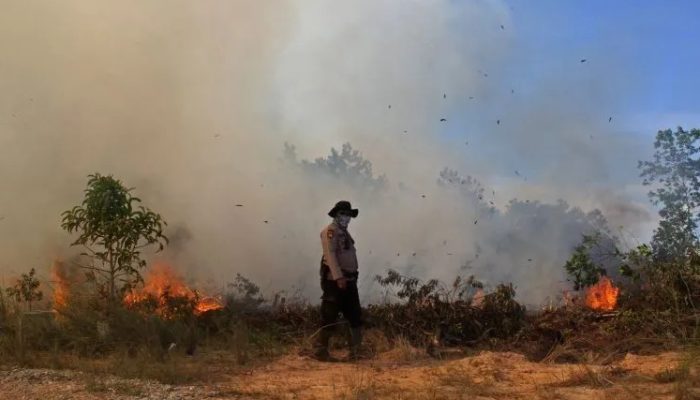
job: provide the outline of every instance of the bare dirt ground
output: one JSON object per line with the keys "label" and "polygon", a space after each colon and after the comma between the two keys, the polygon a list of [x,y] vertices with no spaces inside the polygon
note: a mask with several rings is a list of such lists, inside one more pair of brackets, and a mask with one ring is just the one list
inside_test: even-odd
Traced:
{"label": "bare dirt ground", "polygon": [[99,399],[364,399],[643,399],[700,398],[700,388],[686,388],[681,397],[673,373],[681,358],[678,353],[664,353],[653,356],[628,355],[618,361],[605,366],[578,364],[557,364],[528,362],[522,355],[511,353],[481,352],[475,355],[449,360],[437,360],[403,350],[386,351],[373,359],[350,363],[323,363],[298,355],[286,355],[270,363],[245,370],[212,383],[185,385],[167,385],[154,382],[74,371],[9,368],[0,369],[0,399],[22,400],[27,399],[74,399],[78,400]]}

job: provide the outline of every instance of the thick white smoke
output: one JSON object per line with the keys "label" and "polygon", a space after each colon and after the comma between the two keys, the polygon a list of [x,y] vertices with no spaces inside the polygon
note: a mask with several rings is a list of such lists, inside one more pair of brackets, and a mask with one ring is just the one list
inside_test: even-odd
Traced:
{"label": "thick white smoke", "polygon": [[[34,267],[45,271],[54,257],[69,257],[71,237],[59,229],[60,212],[80,202],[88,173],[113,174],[135,188],[146,205],[164,215],[174,244],[163,254],[193,278],[225,283],[241,272],[269,291],[294,287],[315,299],[320,248],[318,233],[327,221],[326,212],[337,199],[348,199],[362,210],[351,226],[357,240],[364,278],[392,267],[424,277],[452,278],[457,274],[474,274],[491,282],[513,280],[523,300],[535,303],[556,292],[563,278],[561,265],[580,233],[555,201],[560,198],[587,211],[600,207],[612,227],[622,224],[643,237],[654,223],[634,175],[637,158],[645,158],[646,148],[607,126],[607,108],[616,106],[626,88],[624,61],[607,71],[561,68],[530,86],[522,84],[529,76],[512,72],[512,63],[519,60],[517,16],[501,2],[298,1],[294,2],[222,1],[93,2],[75,0],[58,4],[6,1],[0,19],[0,181],[1,185],[0,270],[5,278]],[[293,167],[282,159],[285,141],[296,146],[298,159],[321,158],[347,141],[373,163],[375,175],[386,174],[388,185],[381,195],[370,194],[366,188]],[[478,201],[467,190],[436,184],[444,166],[477,178],[484,186],[484,199]],[[553,206],[528,206],[517,215],[542,213],[539,225],[524,221],[517,228],[505,214],[511,198],[545,201]],[[363,290],[369,298],[376,289],[365,278]],[[615,62],[615,54],[598,55]]]}

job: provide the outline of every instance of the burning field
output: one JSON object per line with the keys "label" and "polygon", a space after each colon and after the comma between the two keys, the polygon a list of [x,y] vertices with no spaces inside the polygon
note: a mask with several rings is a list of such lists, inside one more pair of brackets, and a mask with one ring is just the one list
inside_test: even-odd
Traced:
{"label": "burning field", "polygon": [[[30,399],[57,395],[80,399],[115,398],[237,399],[241,398],[380,399],[544,398],[548,399],[619,398],[689,399],[698,396],[700,354],[695,339],[697,331],[696,294],[686,289],[697,282],[691,269],[684,271],[683,280],[650,262],[645,246],[626,253],[618,252],[621,262],[638,262],[635,274],[610,276],[595,265],[592,240],[586,237],[565,265],[579,290],[568,290],[547,306],[529,309],[518,301],[515,284],[488,285],[473,276],[456,278],[451,282],[419,279],[391,269],[373,280],[386,295],[385,301],[363,305],[364,337],[359,358],[350,359],[345,339],[346,323],[342,319],[331,342],[331,356],[341,363],[330,365],[317,360],[313,354],[320,328],[320,306],[285,291],[266,296],[257,284],[239,273],[232,282],[216,287],[202,285],[165,261],[142,262],[141,271],[115,261],[127,254],[138,258],[132,247],[110,248],[94,255],[87,253],[68,262],[53,262],[49,285],[37,280],[33,272],[21,276],[0,305],[3,318],[0,347],[6,361],[0,364],[0,390],[5,394],[29,393]],[[153,229],[142,232],[151,244],[158,243],[159,216],[144,208],[140,213],[149,214]],[[83,214],[76,209],[63,215],[65,227],[78,226]],[[119,182],[98,175],[94,180],[122,188]],[[67,372],[58,372],[44,368],[59,368]],[[22,387],[36,380],[29,390]]]}
{"label": "burning field", "polygon": [[[0,6],[0,369],[0,400],[9,399],[497,399],[700,399],[700,130],[687,127],[700,121],[699,53],[695,41],[700,6],[660,2],[550,2],[502,0],[206,1],[168,0],[99,2],[87,0],[44,1],[4,0]],[[336,279],[319,278],[327,268]]]}
{"label": "burning field", "polygon": [[[121,316],[111,319],[109,333],[97,333],[93,340],[113,348],[106,353],[91,346],[60,354],[25,343],[32,359],[15,358],[25,366],[0,365],[0,389],[6,396],[28,398],[116,399],[296,399],[466,399],[553,399],[572,400],[596,398],[633,399],[691,399],[700,396],[700,349],[680,346],[662,337],[652,341],[648,320],[639,332],[630,331],[632,309],[620,301],[625,292],[606,276],[580,293],[579,297],[566,297],[558,307],[528,312],[512,299],[512,287],[502,286],[493,291],[483,290],[475,279],[455,280],[451,290],[392,272],[376,279],[386,288],[395,287],[401,302],[369,306],[366,311],[365,356],[360,360],[329,365],[312,359],[309,352],[318,322],[316,307],[275,296],[274,302],[260,301],[255,285],[241,276],[230,292],[218,294],[197,290],[165,262],[156,262],[147,270],[139,287],[123,295]],[[53,268],[53,307],[61,318],[51,323],[24,315],[24,328],[61,331],[82,310],[76,290],[87,282],[57,262]],[[332,344],[332,353],[342,360],[347,352],[341,338]],[[47,340],[36,332],[28,331],[22,341]],[[61,370],[36,368],[50,365]],[[135,333],[142,336],[120,340]],[[84,354],[86,350],[101,356]]]}
{"label": "burning field", "polygon": [[[485,290],[473,279],[457,279],[452,285],[425,282],[393,272],[377,279],[385,289],[394,289],[398,302],[370,305],[366,309],[365,355],[360,361],[332,365],[332,369],[308,356],[318,324],[318,308],[277,294],[272,301],[262,300],[255,284],[240,276],[225,294],[196,289],[165,262],[156,262],[145,271],[142,284],[122,296],[122,311],[111,319],[107,333],[96,330],[91,342],[80,345],[58,332],[71,333],[70,324],[84,324],[87,312],[76,291],[88,282],[55,262],[53,307],[60,318],[47,325],[45,319],[24,316],[25,342],[45,339],[46,329],[71,340],[75,349],[57,358],[50,349],[30,345],[33,360],[16,358],[28,366],[46,366],[48,363],[68,369],[66,372],[15,368],[0,370],[0,388],[4,393],[17,393],[18,388],[38,378],[40,383],[31,385],[30,396],[67,395],[77,399],[103,398],[106,394],[115,399],[143,398],[213,399],[286,398],[330,399],[341,398],[379,399],[537,398],[548,399],[616,398],[615,399],[677,399],[696,398],[700,357],[696,348],[679,346],[680,339],[654,338],[653,329],[667,329],[667,335],[681,335],[668,325],[676,323],[648,308],[643,314],[631,308],[623,289],[605,276],[575,296],[564,297],[558,307],[527,311],[513,299],[512,285]],[[341,360],[347,355],[342,335],[332,345],[332,352]],[[110,318],[90,321],[99,326]],[[87,355],[96,351],[103,356]]]}
{"label": "burning field", "polygon": [[[669,270],[654,263],[646,246],[615,253],[621,262],[637,264],[635,271],[611,275],[595,259],[599,236],[585,236],[564,267],[578,290],[566,290],[546,307],[530,309],[519,302],[513,283],[486,284],[473,275],[446,282],[419,279],[391,269],[373,278],[386,300],[363,305],[364,341],[352,358],[348,352],[346,320],[339,321],[329,354],[339,364],[330,369],[314,354],[320,326],[320,307],[299,296],[279,291],[267,297],[255,282],[239,274],[233,281],[216,288],[201,285],[164,260],[147,262],[128,238],[119,243],[52,265],[50,285],[38,281],[34,270],[18,279],[0,305],[5,323],[0,348],[8,361],[0,372],[0,389],[9,394],[35,376],[46,376],[48,380],[32,387],[31,397],[44,397],[44,393],[70,393],[73,398],[97,398],[109,392],[114,399],[168,396],[175,398],[307,398],[311,399],[350,398],[424,399],[499,398],[692,398],[699,394],[696,294],[695,258],[691,259],[688,269]],[[110,228],[116,216],[144,243],[162,251],[169,240],[161,234],[162,218],[147,208],[115,207],[112,199],[97,192],[98,205],[107,198],[114,213],[105,221],[92,221]],[[110,231],[88,224],[92,210],[78,207],[64,213],[63,226],[67,231],[91,231],[79,245],[102,243],[94,238],[110,238]],[[94,192],[106,186],[120,194],[124,206],[137,201],[117,179],[95,175],[89,180],[85,204],[90,205]],[[63,368],[74,372],[61,373],[31,368]]]}

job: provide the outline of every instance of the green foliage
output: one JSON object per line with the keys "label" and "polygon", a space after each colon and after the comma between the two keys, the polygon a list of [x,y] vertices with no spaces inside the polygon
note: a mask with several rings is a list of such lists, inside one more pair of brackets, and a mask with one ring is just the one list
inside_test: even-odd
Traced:
{"label": "green foliage", "polygon": [[6,292],[8,296],[18,302],[23,302],[27,303],[30,312],[32,309],[32,302],[39,301],[43,298],[43,292],[39,289],[40,283],[35,274],[35,270],[33,267],[28,274],[21,274],[21,278],[17,280],[13,286],[6,289]]}
{"label": "green foliage", "polygon": [[642,244],[623,255],[623,259],[625,262],[620,267],[620,271],[621,275],[630,278],[635,282],[639,282],[642,278],[642,272],[651,270],[653,267],[653,255],[651,247],[646,244]]}
{"label": "green foliage", "polygon": [[661,205],[660,213],[661,219],[660,224],[653,237],[652,246],[655,258],[662,262],[686,260],[689,250],[698,247],[698,238],[696,232],[699,218],[698,211],[700,204],[700,164],[698,160],[700,135],[700,130],[694,129],[687,131],[679,127],[675,132],[670,129],[658,132],[654,143],[655,151],[652,161],[640,161],[638,166],[642,171],[643,185],[654,185],[648,196],[654,205]]}
{"label": "green foliage", "polygon": [[695,308],[700,296],[700,258],[692,252],[685,262],[673,261],[662,261],[656,258],[650,246],[644,244],[621,255],[623,262],[620,268],[621,274],[629,278],[633,283],[626,288],[627,297],[635,297],[629,300],[643,303],[645,307],[658,310],[667,310],[672,309],[679,315]]}
{"label": "green foliage", "polygon": [[573,253],[566,263],[564,267],[568,274],[573,280],[574,289],[579,290],[585,287],[590,286],[598,282],[600,276],[605,274],[605,269],[597,265],[592,260],[590,256],[592,250],[598,243],[600,235],[597,233],[592,235],[583,235],[582,243],[575,248]]}
{"label": "green foliage", "polygon": [[127,290],[143,280],[138,270],[144,267],[146,263],[141,256],[142,249],[155,245],[160,252],[169,241],[163,233],[163,227],[167,225],[160,215],[140,205],[141,200],[131,195],[131,189],[127,189],[122,183],[111,176],[103,176],[99,174],[89,175],[83,203],[62,213],[62,228],[70,233],[78,233],[78,237],[71,245],[81,246],[87,251],[82,254],[90,259],[90,264],[80,266],[87,269],[89,278],[97,283],[101,296],[113,304]]}

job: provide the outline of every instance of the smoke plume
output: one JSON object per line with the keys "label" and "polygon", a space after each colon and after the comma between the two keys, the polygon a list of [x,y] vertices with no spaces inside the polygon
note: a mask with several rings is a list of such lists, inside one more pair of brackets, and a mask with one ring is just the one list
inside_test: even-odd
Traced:
{"label": "smoke plume", "polygon": [[[609,109],[618,109],[635,81],[618,54],[588,54],[601,62],[581,65],[576,54],[554,63],[547,76],[530,75],[526,66],[538,59],[518,37],[518,13],[499,1],[381,1],[329,2],[319,1],[99,2],[75,0],[53,4],[11,0],[4,3],[0,19],[0,179],[2,185],[0,235],[2,277],[7,278],[34,267],[46,272],[53,259],[71,257],[71,236],[60,230],[60,213],[80,202],[88,173],[114,174],[168,221],[172,244],[163,254],[190,278],[222,284],[240,273],[259,283],[264,291],[295,289],[315,300],[318,294],[319,232],[329,221],[326,212],[340,199],[348,199],[361,211],[350,227],[357,241],[364,297],[369,300],[377,291],[370,278],[390,267],[421,277],[453,278],[457,274],[473,274],[491,284],[512,280],[522,300],[537,304],[566,286],[562,265],[581,236],[593,228],[621,226],[644,240],[655,222],[636,177],[636,160],[647,157],[648,148],[627,132],[617,132],[608,121]],[[371,170],[338,172],[345,159],[328,158],[331,147],[340,151],[347,142],[373,165]]]}

